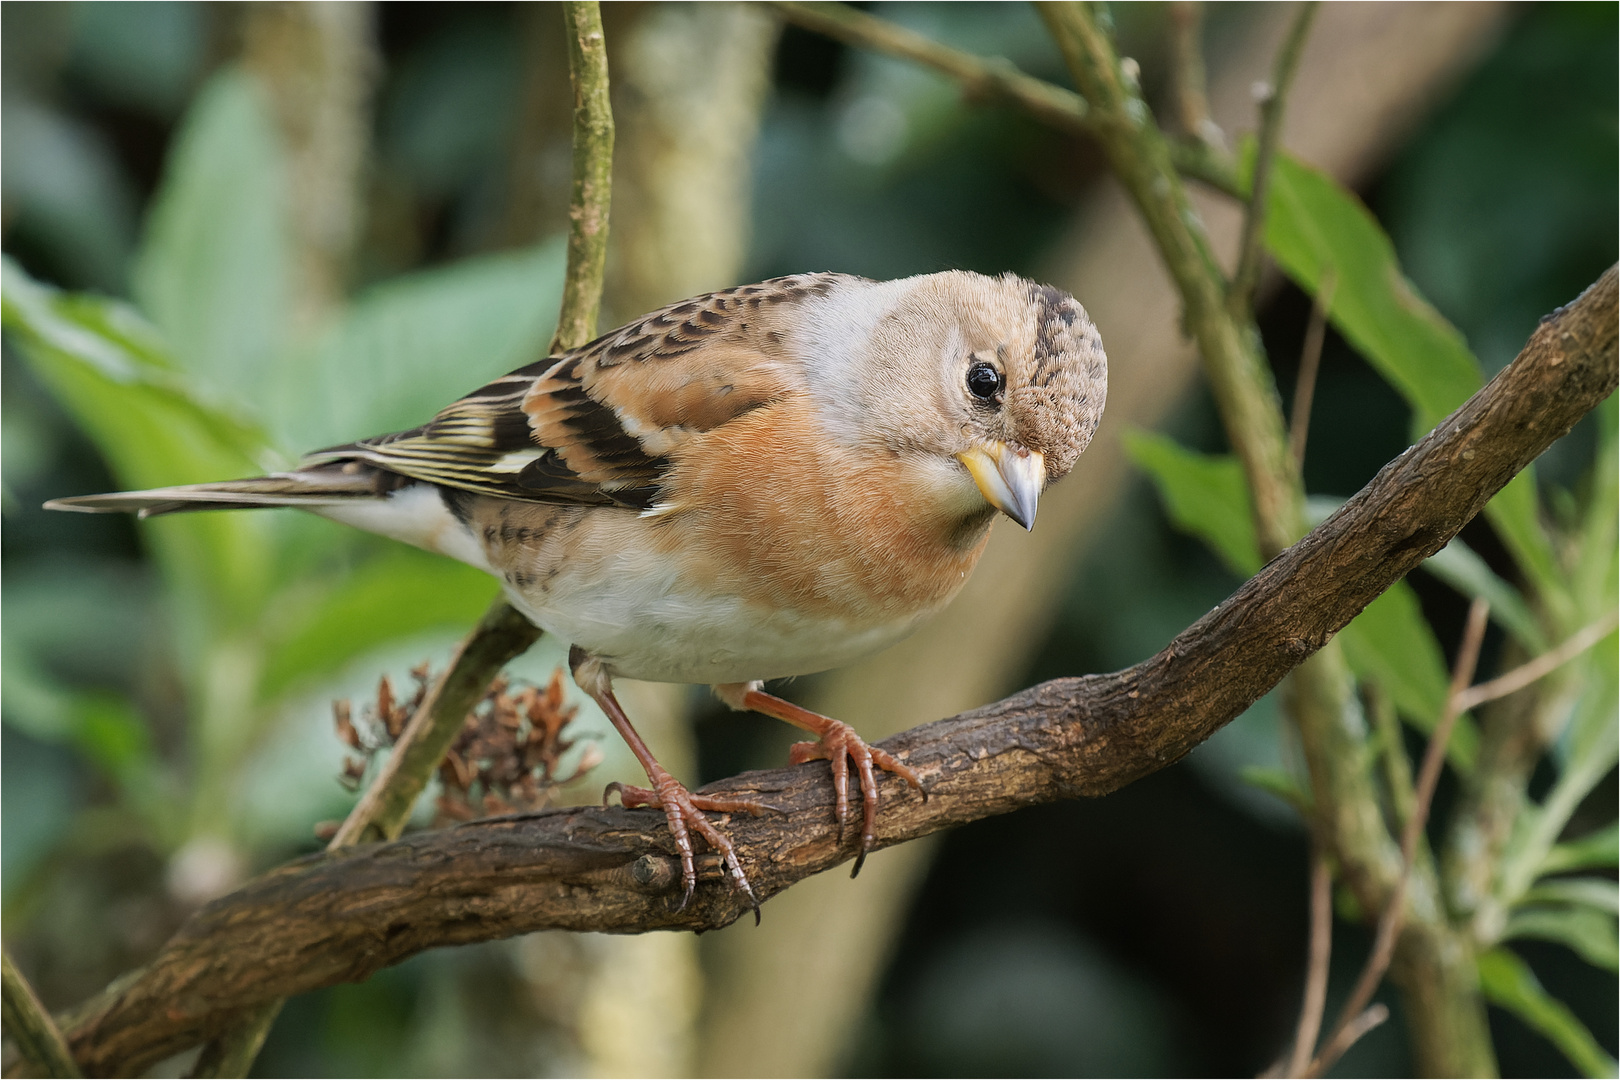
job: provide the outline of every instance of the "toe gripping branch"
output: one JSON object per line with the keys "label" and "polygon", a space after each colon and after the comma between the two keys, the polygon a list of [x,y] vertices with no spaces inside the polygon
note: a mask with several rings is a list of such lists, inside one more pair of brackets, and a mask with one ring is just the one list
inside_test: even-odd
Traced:
{"label": "toe gripping branch", "polygon": [[875,824],[879,800],[878,779],[874,768],[897,775],[918,791],[926,802],[927,793],[916,771],[884,750],[869,745],[847,724],[808,710],[751,686],[739,696],[742,707],[792,724],[817,736],[817,741],[797,743],[790,749],[790,761],[795,764],[824,759],[829,762],[835,791],[835,815],[840,846],[844,840],[849,818],[849,764],[853,760],[859,780],[863,805],[863,819],[859,849],[850,877],[858,876],[868,853],[875,847]]}
{"label": "toe gripping branch", "polygon": [[729,837],[709,822],[704,812],[725,814],[744,813],[757,817],[769,810],[781,809],[751,800],[693,794],[660,767],[657,776],[650,776],[656,787],[649,789],[614,781],[604,788],[604,806],[616,791],[623,807],[663,809],[680,857],[683,894],[677,910],[684,910],[693,896],[698,875],[691,833],[696,832],[717,856],[734,889],[744,895],[754,913],[757,925],[760,919],[760,906]]}
{"label": "toe gripping branch", "polygon": [[704,817],[703,808],[711,807],[725,813],[722,803],[745,809],[737,800],[717,800],[693,795],[658,762],[634,728],[612,690],[610,678],[601,660],[575,645],[570,651],[569,662],[575,681],[599,705],[646,772],[652,787],[647,789],[623,785],[609,785],[603,800],[617,787],[626,806],[653,806],[663,810],[680,858],[683,894],[679,909],[683,911],[695,892],[697,877],[691,833],[696,832],[722,859],[735,887],[746,896],[758,919],[758,902],[731,841]]}

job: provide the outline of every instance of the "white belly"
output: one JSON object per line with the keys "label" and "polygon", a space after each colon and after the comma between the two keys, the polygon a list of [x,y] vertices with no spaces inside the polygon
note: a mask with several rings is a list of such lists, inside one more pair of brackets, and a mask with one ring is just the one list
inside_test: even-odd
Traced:
{"label": "white belly", "polygon": [[764,680],[807,674],[841,666],[875,653],[908,635],[932,611],[874,612],[869,619],[855,620],[750,601],[683,578],[648,542],[649,524],[633,512],[575,508],[545,512],[554,516],[529,521],[535,532],[510,559],[480,542],[478,527],[464,524],[448,513],[434,487],[414,484],[377,501],[316,509],[322,515],[453,557],[501,577],[512,604],[545,631],[600,658],[610,675],[648,681],[711,684]]}
{"label": "white belly", "polygon": [[515,606],[540,627],[600,658],[612,676],[650,681],[713,684],[764,680],[812,673],[847,664],[891,645],[916,629],[921,616],[873,625],[810,616],[791,610],[771,609],[733,597],[694,592],[665,569],[618,558],[613,573],[572,576],[565,567],[543,593],[533,587],[519,592],[508,583],[507,594]]}

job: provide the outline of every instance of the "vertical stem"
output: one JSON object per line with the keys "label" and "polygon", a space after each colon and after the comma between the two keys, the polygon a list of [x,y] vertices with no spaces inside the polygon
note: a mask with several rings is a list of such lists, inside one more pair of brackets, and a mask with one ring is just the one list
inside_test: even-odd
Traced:
{"label": "vertical stem", "polygon": [[568,271],[558,323],[550,348],[553,353],[581,346],[594,338],[601,299],[608,236],[614,128],[610,99],[607,54],[599,4],[593,0],[568,0],[563,5],[574,103],[572,185],[568,247]]}
{"label": "vertical stem", "polygon": [[1207,79],[1201,41],[1203,24],[1204,6],[1201,0],[1176,0],[1168,5],[1171,25],[1172,76],[1178,123],[1184,135],[1203,142],[1210,142],[1214,131],[1207,100]]}
{"label": "vertical stem", "polygon": [[1263,236],[1270,175],[1279,146],[1286,99],[1304,43],[1318,6],[1314,0],[1303,3],[1275,59],[1271,83],[1264,89],[1260,109],[1260,122],[1253,175],[1239,254],[1239,262],[1228,292],[1229,305],[1235,317],[1246,318],[1250,316],[1254,292],[1258,284],[1263,251]]}
{"label": "vertical stem", "polygon": [[1411,773],[1410,762],[1406,753],[1402,727],[1392,699],[1377,683],[1364,683],[1364,691],[1378,742],[1394,822],[1402,829],[1413,814],[1416,798]]}
{"label": "vertical stem", "polygon": [[1299,1076],[1310,1062],[1323,1018],[1331,954],[1332,933],[1331,870],[1327,857],[1318,843],[1313,846],[1311,875],[1309,960],[1306,986],[1294,1044],[1284,1075],[1290,1077]]}
{"label": "vertical stem", "polygon": [[[1133,81],[1127,77],[1090,4],[1047,1],[1038,5],[1090,110],[1092,131],[1139,211],[1182,298],[1184,324],[1198,345],[1227,436],[1248,478],[1258,540],[1265,557],[1272,557],[1304,534],[1304,487],[1290,447],[1282,406],[1247,305],[1235,311],[1201,224],[1191,209],[1165,140]],[[1286,685],[1290,712],[1299,729],[1319,818],[1315,827],[1333,846],[1343,879],[1367,911],[1382,910],[1401,877],[1401,856],[1383,820],[1365,725],[1342,652],[1330,643],[1291,675]],[[1426,863],[1410,877],[1412,915],[1401,938],[1395,969],[1406,996],[1420,1068],[1438,1074],[1492,1071],[1495,1066],[1468,941],[1448,920]]]}
{"label": "vertical stem", "polygon": [[187,1076],[194,1078],[247,1077],[286,999],[273,999],[251,1010],[242,1021],[224,1034],[207,1043]]}
{"label": "vertical stem", "polygon": [[286,151],[293,264],[290,320],[300,338],[319,332],[342,305],[355,246],[363,223],[362,180],[369,143],[371,91],[381,67],[374,37],[374,3],[278,2],[247,5],[243,17],[243,62],[266,86]]}
{"label": "vertical stem", "polygon": [[8,1035],[12,1038],[24,1060],[47,1076],[59,1078],[75,1078],[81,1075],[55,1022],[39,1000],[32,987],[16,968],[8,951],[0,948],[0,1008]]}
{"label": "vertical stem", "polygon": [[1057,41],[1079,89],[1092,107],[1095,133],[1116,173],[1139,209],[1182,299],[1186,326],[1197,341],[1228,439],[1249,479],[1257,531],[1263,555],[1270,559],[1306,532],[1303,493],[1288,448],[1280,400],[1253,324],[1233,318],[1226,308],[1226,284],[1170,156],[1169,146],[1135,84],[1126,79],[1112,44],[1085,4],[1051,1],[1037,5]]}
{"label": "vertical stem", "polygon": [[1374,948],[1343,1010],[1335,1031],[1306,1075],[1316,1076],[1332,1065],[1356,1039],[1354,1022],[1366,1008],[1393,959],[1397,938],[1407,917],[1407,894],[1420,842],[1445,758],[1446,747],[1459,714],[1460,696],[1471,683],[1480,652],[1489,611],[1488,603],[1478,598],[1472,604],[1454,668],[1444,709],[1431,735],[1418,776],[1412,814],[1403,825],[1401,843],[1401,873],[1379,919]]}

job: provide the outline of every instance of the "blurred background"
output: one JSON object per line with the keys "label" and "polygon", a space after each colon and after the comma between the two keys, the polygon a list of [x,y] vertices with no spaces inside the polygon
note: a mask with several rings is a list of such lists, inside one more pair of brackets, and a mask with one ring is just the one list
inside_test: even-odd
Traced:
{"label": "blurred background", "polygon": [[[7,340],[3,371],[3,909],[6,943],[53,1009],[73,1005],[150,956],[194,906],[319,843],[313,828],[351,805],[330,702],[374,700],[378,678],[443,658],[495,592],[481,575],[281,511],[209,527],[42,513],[44,498],[272,468],[306,449],[417,423],[449,399],[543,351],[560,295],[570,108],[560,12],[554,4],[5,3],[3,17],[3,235],[8,303],[42,284],[128,302],[156,328],[120,330],[184,375],[189,410],[143,428],[135,404],[41,376]],[[859,881],[825,874],[768,903],[762,927],[638,938],[554,934],[422,955],[373,978],[291,1000],[257,1064],[258,1075],[1252,1075],[1277,1058],[1297,1015],[1306,946],[1307,835],[1287,804],[1241,779],[1246,766],[1290,767],[1295,757],[1269,698],[1181,763],[1104,799],[1027,810],[874,856]],[[1175,297],[1096,147],[1006,108],[975,106],[936,76],[781,24],[747,5],[619,3],[605,8],[618,136],[605,328],[687,294],[784,273],[831,269],[884,279],[951,268],[1020,273],[1071,289],[1097,319],[1112,362],[1109,412],[1096,442],[1026,536],[1005,528],[952,611],[910,641],[859,668],[798,681],[783,691],[878,737],[1054,676],[1113,670],[1150,656],[1240,582],[1212,553],[1176,530],[1119,443],[1124,432],[1157,429],[1205,452],[1225,449],[1219,423],[1178,326]],[[1616,259],[1616,5],[1338,5],[1320,14],[1289,109],[1284,146],[1354,188],[1389,232],[1405,271],[1493,371],[1511,359],[1541,316],[1572,298]],[[1376,373],[1329,332],[1304,471],[1312,495],[1348,497],[1409,443],[1410,410]],[[657,753],[692,785],[785,760],[788,728],[719,710],[705,692],[640,685],[624,696]],[[930,36],[1068,85],[1057,51],[1026,4],[864,4]],[[1212,113],[1232,139],[1255,127],[1251,85],[1266,74],[1288,13],[1281,5],[1209,5],[1204,34]],[[1557,945],[1529,943],[1520,954],[1614,1055],[1616,979]],[[1262,332],[1287,401],[1311,301],[1276,274],[1265,286]],[[1121,51],[1138,59],[1150,101],[1165,94],[1168,13],[1162,4],[1114,6]],[[1504,1075],[1575,1075],[1565,1057],[1506,1013],[1491,1010]],[[1411,1075],[1397,996],[1384,992],[1396,1015],[1339,1063],[1338,1075]],[[557,797],[585,801],[634,764],[586,703],[571,731],[606,761]],[[1576,499],[1597,438],[1589,420],[1541,462],[1551,501]],[[1411,583],[1447,656],[1458,640],[1466,599],[1420,574]],[[154,459],[164,431],[237,431],[199,464]],[[1369,935],[1340,919],[1329,1012],[1347,991]],[[1213,236],[1230,246],[1239,217],[1221,196],[1199,196]],[[1612,772],[1577,816],[1596,825],[1615,818]],[[513,673],[544,682],[562,654],[546,640]],[[1476,522],[1464,536],[1495,567],[1510,566],[1489,529]]]}

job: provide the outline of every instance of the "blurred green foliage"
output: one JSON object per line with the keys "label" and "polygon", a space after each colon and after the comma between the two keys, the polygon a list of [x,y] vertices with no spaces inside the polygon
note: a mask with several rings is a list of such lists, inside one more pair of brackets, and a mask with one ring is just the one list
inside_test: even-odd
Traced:
{"label": "blurred green foliage", "polygon": [[[495,251],[521,66],[514,13],[504,5],[382,7],[373,223],[358,257],[360,287],[328,323],[301,334],[291,313],[285,156],[255,83],[221,56],[201,4],[4,5],[5,245],[3,883],[9,941],[37,960],[48,1000],[65,1006],[151,952],[186,910],[183,856],[208,837],[252,869],[313,846],[310,824],[344,812],[327,706],[444,649],[485,608],[495,583],[470,569],[290,513],[187,515],[140,524],[39,513],[39,501],[60,494],[231,477],[283,466],[307,449],[420,422],[446,400],[538,354],[549,335],[563,264],[557,243]],[[1237,779],[1247,767],[1293,784],[1293,753],[1267,700],[1168,775],[1114,797],[965,829],[950,839],[906,929],[853,1068],[898,1073],[1144,1074],[1254,1071],[1293,1015],[1302,942],[1303,841],[1283,804]],[[1615,7],[1550,5],[1531,8],[1362,200],[1287,160],[1275,175],[1268,250],[1295,283],[1264,321],[1268,347],[1285,382],[1305,304],[1333,274],[1332,326],[1306,468],[1311,491],[1342,498],[1513,355],[1541,314],[1568,300],[1616,256]],[[788,31],[758,149],[750,277],[827,267],[885,278],[953,266],[1036,275],[1099,166],[1094,154],[1013,112],[974,110],[932,75]],[[1499,889],[1510,914],[1480,973],[1490,999],[1537,1036],[1531,1045],[1498,1031],[1507,1072],[1613,1069],[1615,649],[1612,637],[1575,664],[1564,732],[1542,770]],[[1616,590],[1613,402],[1493,504],[1489,519],[1367,610],[1342,636],[1352,665],[1421,734],[1438,715],[1462,596],[1485,595],[1515,655],[1540,653],[1612,608]],[[1151,653],[1259,566],[1242,478],[1200,397],[1166,434],[1136,433],[1130,451],[1157,489],[1135,488],[1084,563],[1032,676],[1117,668]],[[471,1007],[476,985],[516,985],[509,961],[489,950],[423,956],[368,982],[293,1001],[260,1069],[382,1076],[420,1066],[536,1070],[545,1063],[497,1053],[504,1002]],[[939,39],[1060,79],[1061,63],[1038,21],[1024,5],[910,4],[883,13]],[[1115,15],[1151,86],[1163,27],[1157,7],[1131,4]],[[1383,1030],[1340,1069],[1401,1075],[1398,1030]],[[1450,746],[1455,767],[1473,762],[1478,730],[1464,723]],[[713,723],[701,729],[709,770],[724,755]],[[1341,928],[1337,955],[1353,957],[1361,939]],[[1211,39],[1240,14],[1214,8]],[[1064,868],[1029,852],[1069,851]]]}

